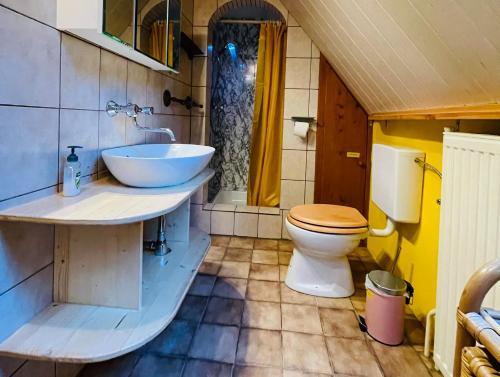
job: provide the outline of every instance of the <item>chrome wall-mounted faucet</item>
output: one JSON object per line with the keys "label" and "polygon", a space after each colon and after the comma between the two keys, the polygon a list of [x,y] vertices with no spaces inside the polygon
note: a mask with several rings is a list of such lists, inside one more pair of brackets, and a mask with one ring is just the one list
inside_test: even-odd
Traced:
{"label": "chrome wall-mounted faucet", "polygon": [[153,115],[154,111],[154,107],[140,107],[136,104],[129,103],[124,106],[118,104],[114,101],[110,100],[107,104],[106,109],[107,114],[112,118],[120,113],[124,113],[133,120],[135,127],[143,131],[148,132],[159,133],[163,133],[167,134],[170,138],[172,142],[175,142],[176,140],[174,132],[169,128],[159,128],[147,127],[139,125],[137,121],[137,117],[139,113],[147,115]]}

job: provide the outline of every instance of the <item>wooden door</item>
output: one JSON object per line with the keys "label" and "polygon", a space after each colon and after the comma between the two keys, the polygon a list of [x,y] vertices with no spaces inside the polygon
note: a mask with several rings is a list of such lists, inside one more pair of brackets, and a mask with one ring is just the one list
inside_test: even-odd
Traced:
{"label": "wooden door", "polygon": [[315,203],[335,204],[355,207],[366,216],[368,211],[369,189],[369,169],[371,149],[371,127],[369,127],[367,114],[323,56],[321,56],[320,65],[320,84],[319,93],[315,177]]}

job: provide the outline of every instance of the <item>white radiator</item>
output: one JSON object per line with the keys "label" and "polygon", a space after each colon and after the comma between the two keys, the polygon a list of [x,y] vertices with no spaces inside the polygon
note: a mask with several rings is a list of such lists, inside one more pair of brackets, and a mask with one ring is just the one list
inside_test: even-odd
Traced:
{"label": "white radiator", "polygon": [[[436,332],[434,350],[434,361],[444,376],[452,376],[456,325],[456,310],[463,287],[470,276],[484,263],[500,256],[500,136],[449,132],[444,135],[442,199],[441,211],[436,314]],[[483,305],[500,309],[500,288],[498,284],[488,295]]]}

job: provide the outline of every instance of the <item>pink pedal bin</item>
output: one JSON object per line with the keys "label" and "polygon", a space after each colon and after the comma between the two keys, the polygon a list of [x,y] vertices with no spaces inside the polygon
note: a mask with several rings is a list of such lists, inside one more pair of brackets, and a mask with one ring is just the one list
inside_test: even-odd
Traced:
{"label": "pink pedal bin", "polygon": [[369,335],[379,342],[388,345],[398,345],[402,343],[404,338],[404,324],[405,304],[409,304],[413,293],[413,288],[410,283],[403,280],[386,271],[378,270],[374,270],[367,274],[365,282],[366,290],[366,329]]}

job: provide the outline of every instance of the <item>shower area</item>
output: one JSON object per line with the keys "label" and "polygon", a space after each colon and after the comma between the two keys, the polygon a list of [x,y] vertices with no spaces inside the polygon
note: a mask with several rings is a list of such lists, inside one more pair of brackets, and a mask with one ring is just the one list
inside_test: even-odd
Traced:
{"label": "shower area", "polygon": [[210,144],[216,150],[209,166],[216,172],[208,187],[208,201],[218,204],[246,205],[248,185],[256,84],[257,63],[259,48],[259,35],[262,21],[283,21],[281,14],[270,4],[262,2],[265,6],[256,5],[232,7],[210,26],[208,50],[208,76],[210,95]]}

